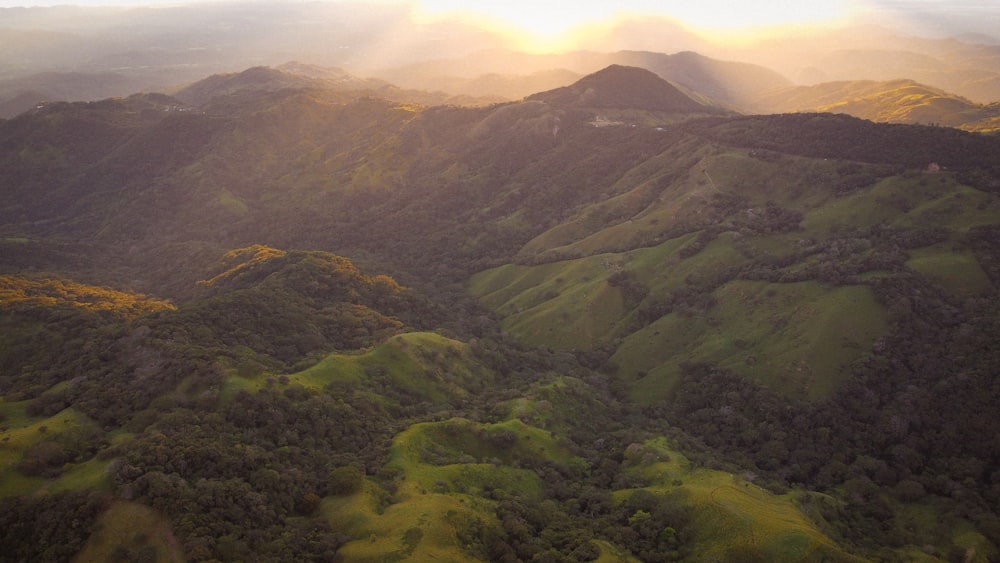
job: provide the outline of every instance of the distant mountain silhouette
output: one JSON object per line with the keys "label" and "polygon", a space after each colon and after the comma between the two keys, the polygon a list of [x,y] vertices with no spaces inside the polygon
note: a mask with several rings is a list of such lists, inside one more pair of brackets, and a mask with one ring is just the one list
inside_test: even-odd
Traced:
{"label": "distant mountain silhouette", "polygon": [[141,80],[117,73],[107,72],[94,73],[74,72],[42,72],[20,77],[0,80],[0,117],[11,117],[32,108],[40,102],[63,101],[93,101],[115,96],[122,96],[146,90],[146,84]]}
{"label": "distant mountain silhouette", "polygon": [[[375,78],[362,78],[335,67],[327,67],[297,62],[288,62],[276,67],[256,66],[237,73],[216,74],[183,87],[173,93],[176,98],[194,106],[203,107],[211,101],[225,96],[242,95],[257,95],[284,90],[323,90],[329,95],[346,100],[355,97],[373,97],[429,105],[445,104],[466,105],[483,105],[484,101],[466,96],[455,96],[439,92],[418,91],[403,89],[383,80]],[[492,99],[484,102],[497,102]]]}
{"label": "distant mountain silhouette", "polygon": [[217,96],[233,94],[242,91],[273,91],[289,88],[319,88],[326,85],[323,79],[287,72],[268,67],[259,66],[250,68],[238,73],[216,74],[185,87],[174,93],[177,98],[193,105],[201,105]]}
{"label": "distant mountain silhouette", "polygon": [[5,99],[0,99],[0,118],[6,118],[11,117],[33,108],[43,101],[47,101],[48,97],[45,93],[33,90],[16,93],[12,97]]}
{"label": "distant mountain silhouette", "polygon": [[649,70],[619,65],[613,65],[583,78],[571,85],[528,96],[528,100],[543,101],[557,106],[617,109],[633,109],[682,113],[703,112],[709,108],[686,95],[679,89]]}

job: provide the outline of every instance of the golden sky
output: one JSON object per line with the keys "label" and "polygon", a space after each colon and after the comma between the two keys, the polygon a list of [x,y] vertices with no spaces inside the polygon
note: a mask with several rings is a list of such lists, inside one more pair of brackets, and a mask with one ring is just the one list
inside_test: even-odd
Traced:
{"label": "golden sky", "polygon": [[427,14],[437,16],[464,14],[471,17],[479,16],[506,22],[535,33],[547,35],[563,32],[582,24],[604,21],[620,16],[651,14],[669,16],[698,28],[709,29],[730,29],[810,23],[822,23],[845,19],[851,14],[854,2],[850,0],[634,0],[591,2],[574,2],[539,0],[500,0],[480,1],[458,0],[416,0],[416,4]]}
{"label": "golden sky", "polygon": [[[941,36],[975,32],[996,36],[1000,33],[1000,0],[599,0],[416,0],[318,0],[322,2],[369,4],[407,5],[419,23],[456,19],[505,35],[520,48],[533,51],[554,51],[585,47],[587,38],[624,19],[650,17],[666,18],[705,38],[732,42],[785,33],[808,33],[814,27],[840,27],[853,23],[875,23],[914,33]],[[0,0],[0,8],[15,6],[50,6],[63,4],[128,6],[215,3],[259,3],[271,0]],[[316,0],[279,0],[283,3],[311,2]]]}
{"label": "golden sky", "polygon": [[628,17],[645,16],[667,17],[700,34],[745,38],[760,32],[772,34],[783,29],[823,25],[828,26],[846,23],[857,10],[856,0],[630,0],[594,2],[574,2],[539,0],[502,0],[480,1],[458,0],[415,0],[418,16],[430,20],[459,17],[509,34],[526,49],[537,50],[557,49],[563,44],[578,43],[588,31]]}

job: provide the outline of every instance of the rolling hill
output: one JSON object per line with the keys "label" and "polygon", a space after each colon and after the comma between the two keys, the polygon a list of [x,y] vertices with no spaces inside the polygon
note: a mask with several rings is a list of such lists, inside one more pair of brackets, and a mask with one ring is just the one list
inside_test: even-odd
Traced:
{"label": "rolling hill", "polygon": [[111,72],[95,73],[69,72],[47,72],[0,80],[0,117],[11,117],[32,108],[39,103],[57,101],[95,101],[118,95],[124,95],[147,89],[151,84],[142,80]]}
{"label": "rolling hill", "polygon": [[617,65],[612,65],[604,69],[581,79],[569,86],[535,94],[526,98],[527,101],[541,101],[558,108],[627,109],[675,113],[692,113],[705,112],[707,108],[684,94],[675,87],[648,70]]}
{"label": "rolling hill", "polygon": [[328,68],[256,69],[207,81],[191,91],[199,106],[154,93],[90,103],[51,103],[0,123],[0,491],[3,552],[28,561],[109,556],[151,560],[634,560],[990,560],[1000,544],[995,407],[1000,270],[1000,138],[951,128],[881,123],[827,113],[740,115],[710,108],[649,70],[610,65],[572,84],[513,102],[476,107],[430,106],[323,88]]}
{"label": "rolling hill", "polygon": [[748,109],[761,113],[812,112],[844,113],[872,121],[892,123],[933,124],[973,131],[995,131],[1000,117],[1000,106],[976,104],[953,94],[908,80],[897,80],[887,82],[857,81],[825,83],[812,86],[798,86],[771,92],[749,105]]}
{"label": "rolling hill", "polygon": [[461,105],[484,105],[496,99],[479,99],[468,96],[447,94],[438,90],[432,91],[404,90],[384,81],[371,78],[359,78],[341,69],[290,62],[273,67],[255,67],[236,73],[217,74],[178,89],[172,93],[178,99],[193,106],[203,106],[216,99],[226,98],[233,94],[263,94],[281,91],[310,89],[328,94],[340,93],[346,101],[358,97],[369,97],[428,105],[456,104]]}
{"label": "rolling hill", "polygon": [[823,82],[868,80],[881,82],[906,79],[954,93],[975,103],[988,104],[1000,99],[996,38],[986,37],[924,37],[918,33],[895,30],[876,25],[817,30],[794,36],[767,40],[754,45],[723,52],[719,57],[737,60],[749,60],[773,69],[803,85],[815,85]]}

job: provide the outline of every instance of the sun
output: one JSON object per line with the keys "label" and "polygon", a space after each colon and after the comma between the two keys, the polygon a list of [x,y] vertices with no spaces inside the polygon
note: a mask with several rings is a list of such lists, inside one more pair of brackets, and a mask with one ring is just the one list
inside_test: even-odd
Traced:
{"label": "sun", "polygon": [[532,51],[552,51],[579,47],[589,34],[627,18],[655,16],[669,18],[695,31],[717,39],[744,38],[763,33],[771,33],[787,28],[838,23],[847,20],[861,0],[630,0],[568,3],[562,0],[499,0],[481,1],[459,0],[416,0],[417,13],[425,20],[449,19],[458,18],[506,35],[522,49]]}
{"label": "sun", "polygon": [[623,14],[614,3],[586,3],[569,4],[565,2],[520,0],[499,0],[488,2],[474,2],[458,0],[419,0],[417,4],[418,16],[424,20],[458,19],[472,23],[505,35],[520,48],[529,51],[557,51],[563,48],[574,47],[583,31],[596,25],[602,26],[614,21]]}

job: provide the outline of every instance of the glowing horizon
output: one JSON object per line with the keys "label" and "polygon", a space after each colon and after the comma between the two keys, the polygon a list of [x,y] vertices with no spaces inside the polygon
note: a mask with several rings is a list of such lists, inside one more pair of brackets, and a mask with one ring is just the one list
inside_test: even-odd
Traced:
{"label": "glowing horizon", "polygon": [[694,33],[716,41],[733,42],[752,40],[758,37],[792,33],[806,28],[847,24],[857,12],[856,0],[814,0],[810,2],[762,0],[687,0],[670,2],[643,0],[632,0],[609,3],[586,2],[567,7],[566,3],[541,0],[506,0],[502,2],[472,2],[460,0],[418,0],[413,4],[419,21],[462,20],[501,34],[523,49],[536,52],[565,50],[577,47],[591,35],[626,20],[647,17],[666,19]]}
{"label": "glowing horizon", "polygon": [[[279,0],[287,5],[320,3],[397,6],[406,11],[415,23],[462,22],[499,36],[511,47],[530,52],[563,52],[587,47],[589,41],[613,38],[618,24],[629,22],[666,23],[672,29],[680,29],[718,46],[749,46],[758,40],[791,35],[809,35],[819,29],[839,28],[861,23],[871,23],[899,31],[925,36],[943,37],[964,34],[979,34],[1000,43],[995,30],[1000,28],[1000,6],[985,4],[978,0],[759,0],[585,0],[574,5],[560,0]],[[265,3],[269,0],[0,0],[0,9],[9,7],[96,6],[125,8],[143,6],[163,7],[214,3],[218,4]]]}

